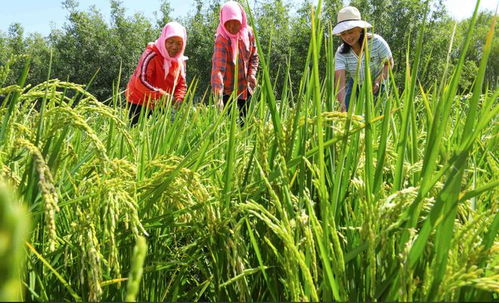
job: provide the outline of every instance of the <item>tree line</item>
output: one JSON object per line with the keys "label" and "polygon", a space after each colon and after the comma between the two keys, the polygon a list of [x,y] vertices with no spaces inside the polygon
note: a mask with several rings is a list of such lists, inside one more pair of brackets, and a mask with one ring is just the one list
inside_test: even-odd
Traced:
{"label": "tree line", "polygon": [[[130,16],[120,0],[110,0],[111,16],[104,16],[94,7],[86,11],[80,9],[78,0],[66,0],[61,3],[67,12],[67,20],[62,28],[52,29],[49,35],[45,37],[38,33],[25,34],[22,25],[15,23],[11,24],[7,33],[0,31],[0,67],[5,67],[14,55],[23,59],[10,66],[11,71],[5,79],[0,78],[0,85],[14,84],[22,71],[25,60],[30,60],[30,71],[26,83],[34,85],[44,81],[49,77],[83,84],[90,83],[88,90],[103,101],[108,100],[116,89],[123,90],[147,43],[156,40],[166,22],[173,21],[170,1],[161,1],[153,21],[138,13]],[[254,27],[261,43],[260,54],[266,57],[271,67],[271,77],[275,82],[277,95],[281,90],[287,71],[292,89],[297,89],[305,65],[310,39],[311,11],[317,3],[306,0],[285,1],[281,0],[250,0],[249,5],[255,21]],[[321,17],[325,36],[330,35],[329,30],[336,22],[336,12],[346,4],[354,5],[361,11],[363,19],[373,24],[374,32],[383,36],[391,47],[395,63],[394,70],[396,84],[403,85],[406,69],[406,62],[413,60],[415,44],[425,15],[425,0],[355,0],[345,3],[341,0],[325,0]],[[430,11],[427,13],[421,69],[419,80],[424,87],[430,87],[439,80],[448,59],[451,66],[457,63],[459,56],[458,50],[463,42],[470,19],[455,21],[447,14],[442,0],[429,0]],[[212,0],[195,0],[194,6],[188,14],[175,20],[183,24],[187,28],[188,40],[185,54],[189,57],[187,64],[187,79],[189,83],[196,79],[198,84],[195,96],[200,97],[210,88],[210,75],[214,38],[219,18],[219,10],[224,1]],[[477,71],[483,45],[493,14],[489,12],[483,12],[478,16],[476,33],[466,58],[465,69],[459,87],[464,94],[471,88]],[[499,40],[495,37],[486,76],[488,87],[496,87],[499,79]],[[320,66],[325,67],[325,47],[322,47]],[[340,45],[340,39],[334,36],[333,49]],[[448,49],[452,38],[454,47]]]}

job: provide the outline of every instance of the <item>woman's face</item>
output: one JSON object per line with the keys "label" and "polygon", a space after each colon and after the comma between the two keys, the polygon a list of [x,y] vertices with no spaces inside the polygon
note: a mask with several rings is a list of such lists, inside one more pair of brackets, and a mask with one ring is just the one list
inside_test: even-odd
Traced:
{"label": "woman's face", "polygon": [[169,37],[165,42],[165,46],[168,53],[170,57],[175,57],[181,50],[183,45],[183,41],[182,38],[178,37]]}
{"label": "woman's face", "polygon": [[346,43],[351,46],[352,46],[356,45],[359,41],[361,34],[361,33],[363,29],[359,27],[357,27],[341,32],[340,35],[341,39]]}
{"label": "woman's face", "polygon": [[225,25],[225,29],[231,34],[233,34],[233,35],[238,33],[241,27],[241,23],[237,20],[230,20],[226,22],[225,21],[224,27]]}

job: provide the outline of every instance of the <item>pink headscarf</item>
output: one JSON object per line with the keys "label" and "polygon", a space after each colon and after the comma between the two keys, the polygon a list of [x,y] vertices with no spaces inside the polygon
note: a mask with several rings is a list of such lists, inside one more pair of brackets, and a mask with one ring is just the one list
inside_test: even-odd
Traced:
{"label": "pink headscarf", "polygon": [[[185,78],[185,66],[184,61],[189,59],[183,55],[185,50],[187,37],[186,30],[182,25],[176,22],[170,22],[165,25],[162,31],[161,35],[154,43],[157,48],[160,52],[164,59],[165,79],[167,75],[168,75],[172,61],[177,61],[182,77]],[[165,45],[165,41],[172,37],[179,37],[183,39],[182,48],[174,58],[170,57],[167,50]],[[177,69],[176,73],[179,71]]]}
{"label": "pink headscarf", "polygon": [[[227,1],[222,7],[220,13],[220,22],[217,29],[217,36],[220,35],[227,39],[230,39],[231,43],[233,59],[234,65],[236,62],[236,56],[238,49],[238,41],[240,37],[245,47],[249,52],[249,45],[250,45],[248,33],[248,26],[247,21],[246,14],[242,6],[238,2],[234,1]],[[224,26],[225,22],[229,21],[231,20],[238,20],[241,24],[241,28],[237,34],[232,34],[227,31]]]}

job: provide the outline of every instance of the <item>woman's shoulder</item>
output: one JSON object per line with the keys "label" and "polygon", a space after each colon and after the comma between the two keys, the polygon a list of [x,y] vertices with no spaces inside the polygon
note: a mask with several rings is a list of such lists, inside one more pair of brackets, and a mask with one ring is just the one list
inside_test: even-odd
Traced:
{"label": "woman's shoulder", "polygon": [[222,44],[227,44],[229,43],[229,39],[220,34],[216,34],[215,37],[215,43]]}
{"label": "woman's shoulder", "polygon": [[230,46],[230,39],[227,38],[220,34],[217,34],[215,37],[215,44],[214,42],[215,47],[220,48],[222,48],[228,50]]}
{"label": "woman's shoulder", "polygon": [[343,52],[343,49],[344,45],[342,42],[337,48],[335,55],[336,57],[345,58],[350,54],[351,54],[351,48],[349,51],[345,52]]}
{"label": "woman's shoulder", "polygon": [[250,38],[254,38],[254,32],[252,27],[250,26],[247,27],[248,35]]}
{"label": "woman's shoulder", "polygon": [[159,51],[153,42],[150,42],[146,45],[145,52],[150,52],[152,51],[159,52]]}
{"label": "woman's shoulder", "polygon": [[390,47],[383,37],[379,35],[375,34],[373,34],[372,43],[373,50],[378,51],[383,53],[390,52]]}
{"label": "woman's shoulder", "polygon": [[151,58],[156,57],[161,57],[162,59],[162,56],[159,50],[154,43],[150,42],[149,42],[146,47],[146,48],[143,53],[143,56],[149,57],[150,56]]}
{"label": "woman's shoulder", "polygon": [[372,34],[371,37],[372,40],[376,42],[385,44],[386,42],[385,40],[381,35],[377,34]]}
{"label": "woman's shoulder", "polygon": [[345,55],[341,53],[341,52],[343,45],[344,44],[340,44],[337,48],[336,53],[335,52],[336,56],[342,55],[341,56]]}
{"label": "woman's shoulder", "polygon": [[159,52],[156,47],[153,43],[149,43],[146,47],[139,59],[139,65],[141,65],[142,66],[145,61],[150,62],[150,61],[154,61],[162,58],[161,54]]}

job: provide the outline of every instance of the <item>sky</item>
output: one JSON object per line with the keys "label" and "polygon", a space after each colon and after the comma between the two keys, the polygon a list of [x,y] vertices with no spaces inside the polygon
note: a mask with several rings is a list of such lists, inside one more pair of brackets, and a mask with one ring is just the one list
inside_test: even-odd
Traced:
{"label": "sky", "polygon": [[[17,22],[22,25],[26,33],[38,32],[45,36],[49,34],[52,28],[61,28],[67,22],[68,12],[62,5],[63,0],[0,0],[0,31],[7,33],[10,24]],[[150,18],[151,22],[155,22],[154,12],[159,10],[161,4],[161,0],[121,0],[123,6],[126,10],[125,15],[130,16],[136,13],[142,13],[145,17]],[[110,0],[76,0],[79,4],[78,8],[82,11],[88,11],[90,7],[94,5],[99,9],[106,20],[109,21],[110,11]],[[186,16],[191,11],[195,9],[193,0],[170,0],[171,7],[173,8],[172,17]]]}
{"label": "sky", "polygon": [[[37,32],[45,36],[49,34],[52,28],[62,28],[69,13],[62,7],[62,0],[0,0],[0,32],[7,33],[9,26],[13,23],[20,23],[23,27],[26,34]],[[142,13],[145,17],[150,18],[153,23],[155,21],[154,12],[159,10],[161,0],[121,0],[128,16],[138,12]],[[476,4],[476,0],[444,0],[449,14],[458,20],[470,17]],[[173,7],[172,18],[184,17],[195,9],[194,0],[170,0],[171,7]],[[109,18],[110,12],[110,0],[78,0],[80,10],[86,11],[94,4],[102,13],[105,18]],[[480,10],[486,9],[492,11],[496,11],[499,0],[481,0],[480,6]]]}

